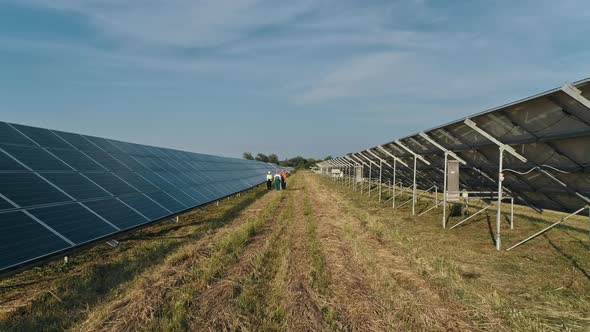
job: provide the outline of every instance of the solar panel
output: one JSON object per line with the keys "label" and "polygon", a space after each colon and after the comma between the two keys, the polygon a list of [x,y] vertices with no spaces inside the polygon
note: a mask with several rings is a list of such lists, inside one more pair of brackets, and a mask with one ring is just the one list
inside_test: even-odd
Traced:
{"label": "solar panel", "polygon": [[[102,219],[78,203],[38,208],[30,209],[29,212],[47,225],[67,238],[76,244],[81,244],[115,232],[118,230],[107,223]],[[79,221],[84,220],[84,222]]]}
{"label": "solar panel", "polygon": [[262,183],[266,172],[275,169],[266,163],[206,155],[142,145],[46,129],[0,122],[0,274],[41,261],[46,258],[64,254],[80,245],[116,235],[123,231],[146,225],[213,201]]}
{"label": "solar panel", "polygon": [[67,173],[43,173],[42,176],[54,184],[76,200],[84,200],[108,197],[110,197],[110,194],[80,174],[75,172],[69,172]]}
{"label": "solar panel", "polygon": [[72,146],[66,142],[58,136],[51,132],[50,130],[21,125],[13,124],[12,126],[17,130],[22,133],[35,142],[41,146],[48,148],[63,148],[68,149]]}
{"label": "solar panel", "polygon": [[139,214],[139,213],[115,198],[86,202],[83,204],[90,208],[90,209],[122,230],[131,228],[145,223],[149,220],[147,218]]}
{"label": "solar panel", "polygon": [[97,163],[81,152],[76,150],[62,149],[48,149],[48,151],[77,171],[105,171],[105,169]]}
{"label": "solar panel", "polygon": [[31,169],[39,171],[64,171],[71,170],[71,168],[52,155],[41,148],[35,147],[14,146],[12,145],[0,144],[0,148],[13,157],[17,159],[22,163]]}
{"label": "solar panel", "polygon": [[[415,171],[417,187],[425,189],[435,185],[443,189],[445,156],[454,160],[461,159],[465,162],[461,167],[461,189],[468,191],[502,192],[515,199],[517,203],[527,205],[539,211],[547,209],[573,213],[578,213],[590,204],[590,78],[571,84],[566,84],[561,87],[418,133],[369,149],[376,152],[385,151],[380,158],[390,161],[396,158],[410,165],[414,160],[414,154],[421,158]],[[397,181],[403,182],[404,186],[413,185],[414,170],[400,167],[397,173]],[[353,155],[364,155],[378,164],[380,159],[361,152]],[[324,167],[335,164],[328,160],[318,165]],[[389,181],[392,176],[388,175],[382,181]],[[499,234],[496,240],[498,249],[500,245]]]}
{"label": "solar panel", "polygon": [[184,205],[179,201],[163,191],[158,192],[146,193],[147,196],[158,203],[165,208],[173,213],[175,213],[187,209],[187,206]]}
{"label": "solar panel", "polygon": [[124,196],[120,198],[123,202],[143,215],[150,219],[155,220],[166,216],[171,214],[171,211],[167,210],[159,204],[153,200],[149,198],[143,194],[137,194],[139,195]]}
{"label": "solar panel", "polygon": [[0,253],[0,266],[4,269],[13,268],[31,261],[41,256],[47,256],[60,251],[71,247],[71,245],[49,230],[44,226],[21,211],[0,214]]}
{"label": "solar panel", "polygon": [[69,198],[53,186],[45,181],[34,173],[0,173],[0,191],[3,196],[9,199],[21,207],[28,207],[49,204],[72,201]]}

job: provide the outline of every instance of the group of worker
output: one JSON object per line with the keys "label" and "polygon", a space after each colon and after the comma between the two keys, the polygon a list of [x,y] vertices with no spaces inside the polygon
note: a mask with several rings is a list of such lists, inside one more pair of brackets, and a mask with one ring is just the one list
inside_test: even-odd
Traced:
{"label": "group of worker", "polygon": [[277,190],[285,190],[286,188],[286,180],[287,174],[285,170],[280,170],[282,171],[277,170],[275,175],[273,176],[271,172],[269,170],[266,176],[267,187],[268,191],[273,189],[273,180],[274,182],[276,191]]}

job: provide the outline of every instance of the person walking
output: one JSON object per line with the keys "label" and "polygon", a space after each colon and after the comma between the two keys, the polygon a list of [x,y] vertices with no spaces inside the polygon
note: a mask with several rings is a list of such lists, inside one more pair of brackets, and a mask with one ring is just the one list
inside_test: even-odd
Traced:
{"label": "person walking", "polygon": [[266,176],[267,190],[272,190],[272,185],[273,177],[270,171],[269,170]]}
{"label": "person walking", "polygon": [[275,184],[275,188],[276,190],[280,190],[281,188],[281,176],[278,170],[277,169],[275,176],[274,175]]}
{"label": "person walking", "polygon": [[283,169],[282,168],[281,177],[281,184],[282,190],[285,190],[286,188],[286,179],[287,175],[285,170]]}

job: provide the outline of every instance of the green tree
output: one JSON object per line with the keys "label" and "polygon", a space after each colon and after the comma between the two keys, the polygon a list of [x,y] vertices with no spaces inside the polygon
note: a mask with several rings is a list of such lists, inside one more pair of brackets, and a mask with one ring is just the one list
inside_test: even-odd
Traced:
{"label": "green tree", "polygon": [[275,154],[270,154],[268,157],[268,162],[273,163],[278,165],[279,163],[279,157]]}
{"label": "green tree", "polygon": [[269,158],[268,156],[261,153],[258,153],[255,158],[255,160],[263,162],[269,162]]}
{"label": "green tree", "polygon": [[251,152],[244,152],[243,155],[243,159],[249,160],[253,160],[255,159],[252,154]]}

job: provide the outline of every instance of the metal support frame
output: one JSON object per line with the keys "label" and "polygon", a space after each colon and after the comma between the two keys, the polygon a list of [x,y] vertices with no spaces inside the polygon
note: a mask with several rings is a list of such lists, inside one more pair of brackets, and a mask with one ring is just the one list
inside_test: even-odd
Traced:
{"label": "metal support frame", "polygon": [[499,149],[498,176],[498,195],[496,219],[496,250],[501,250],[501,202],[503,193],[502,192],[503,188],[502,184],[504,179],[503,172],[503,157],[504,151],[509,153],[526,164],[527,159],[523,156],[516,152],[514,148],[501,142],[491,135],[482,129],[478,127],[476,123],[471,120],[467,118],[463,121],[469,127],[497,145]]}
{"label": "metal support frame", "polygon": [[360,164],[349,156],[345,155],[344,158],[349,161],[353,165],[354,171],[352,182],[352,185],[353,191],[356,191],[356,180],[359,166],[360,167],[362,168],[361,164]]}
{"label": "metal support frame", "polygon": [[477,215],[483,212],[493,205],[495,203],[491,202],[493,203],[490,203],[486,206],[460,221],[460,222],[452,226],[449,230],[451,230],[457,227],[462,224],[471,219]]}
{"label": "metal support frame", "polygon": [[590,110],[590,101],[583,96],[582,95],[580,90],[571,84],[569,83],[565,83],[561,88],[562,91],[575,100],[586,107],[586,108]]}
{"label": "metal support frame", "polygon": [[361,194],[363,194],[364,180],[364,166],[367,165],[363,160],[356,155],[355,154],[351,154],[350,157],[361,163],[361,169],[362,181],[360,186],[360,190]]}
{"label": "metal support frame", "polygon": [[369,158],[361,153],[358,153],[358,156],[362,157],[368,161],[369,163],[369,183],[368,194],[369,198],[371,196],[372,178],[372,168],[371,164],[373,164],[377,166],[379,166],[379,165]]}
{"label": "metal support frame", "polygon": [[441,200],[439,203],[438,196],[438,187],[436,186],[434,186],[435,191],[435,195],[434,197],[435,201],[435,205],[429,208],[418,215],[419,216],[421,216],[432,210],[436,208],[443,203],[442,202]]}
{"label": "metal support frame", "polygon": [[570,214],[565,217],[562,218],[558,221],[541,230],[534,234],[521,241],[507,249],[507,251],[509,251],[531,240],[544,233],[565,221],[571,217],[575,215],[577,215],[584,211],[585,209],[589,209],[589,221],[590,223],[590,205],[587,205]]}
{"label": "metal support frame", "polygon": [[[395,167],[393,167],[385,160],[381,158],[369,149],[365,151],[374,157],[379,160],[380,173],[379,176],[379,203],[381,203],[382,197],[382,170],[383,164],[385,164],[391,168],[394,168],[394,179],[395,177]],[[394,158],[394,165],[395,163],[396,162]]]}
{"label": "metal support frame", "polygon": [[395,190],[397,182],[396,180],[397,170],[397,164],[398,162],[405,166],[409,168],[409,166],[402,160],[387,150],[381,145],[380,144],[377,148],[392,158],[393,158],[394,162],[393,169],[393,191],[392,198],[393,196],[392,203],[392,208],[395,208],[395,198],[397,195],[395,194]]}
{"label": "metal support frame", "polygon": [[430,162],[420,155],[414,152],[398,140],[396,140],[395,143],[411,154],[412,154],[414,158],[413,163],[413,189],[412,210],[412,215],[415,216],[416,194],[417,190],[416,177],[416,173],[417,159],[419,159],[423,162],[428,165],[430,165]]}
{"label": "metal support frame", "polygon": [[455,153],[451,151],[444,147],[433,139],[430,136],[423,132],[419,133],[419,135],[431,144],[444,152],[444,160],[443,193],[443,208],[442,223],[443,229],[446,229],[446,219],[447,197],[447,171],[448,157],[450,156],[461,163],[461,164],[466,165],[466,161],[461,158]]}

